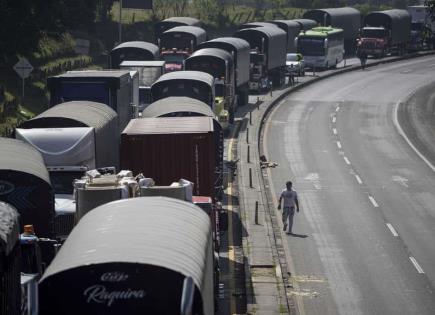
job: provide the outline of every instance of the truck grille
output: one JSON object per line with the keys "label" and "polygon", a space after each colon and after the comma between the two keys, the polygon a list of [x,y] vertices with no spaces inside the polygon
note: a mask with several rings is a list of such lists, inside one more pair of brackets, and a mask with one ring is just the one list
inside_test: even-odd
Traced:
{"label": "truck grille", "polygon": [[72,230],[75,224],[75,217],[74,213],[70,213],[66,214],[61,214],[56,216],[55,219],[55,233],[56,237],[64,236],[68,236]]}

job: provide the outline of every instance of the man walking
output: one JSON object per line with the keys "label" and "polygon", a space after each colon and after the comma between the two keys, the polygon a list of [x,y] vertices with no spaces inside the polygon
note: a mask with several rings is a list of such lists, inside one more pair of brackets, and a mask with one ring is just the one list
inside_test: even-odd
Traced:
{"label": "man walking", "polygon": [[[292,189],[292,182],[288,181],[286,184],[286,189],[283,190],[279,198],[278,206],[278,210],[282,209],[281,208],[281,202],[284,198],[283,207],[282,218],[283,226],[283,230],[286,231],[286,234],[292,234],[293,218],[295,211],[295,206],[298,213],[299,211],[299,204],[296,191]],[[286,230],[288,225],[288,231]]]}

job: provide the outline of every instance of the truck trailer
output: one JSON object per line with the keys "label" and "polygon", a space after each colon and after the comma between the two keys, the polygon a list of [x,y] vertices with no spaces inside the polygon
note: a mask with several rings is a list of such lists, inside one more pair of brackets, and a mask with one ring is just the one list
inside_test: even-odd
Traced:
{"label": "truck trailer", "polygon": [[110,55],[109,69],[120,69],[120,64],[124,61],[152,61],[159,60],[160,55],[158,46],[152,43],[141,41],[131,41],[120,44],[111,50]]}
{"label": "truck trailer", "polygon": [[119,130],[122,131],[128,123],[131,118],[137,117],[139,105],[139,76],[136,71],[120,70],[87,70],[85,71],[69,71],[60,75],[48,78],[48,86],[50,93],[50,105],[51,107],[61,103],[72,101],[91,101],[105,104],[112,108],[118,114]]}
{"label": "truck trailer", "polygon": [[250,53],[250,47],[248,42],[244,39],[232,37],[221,37],[203,43],[197,46],[197,50],[205,48],[216,48],[225,50],[232,55],[234,64],[235,72],[236,91],[238,106],[248,105],[249,99],[249,69],[250,65],[249,61]]}
{"label": "truck trailer", "polygon": [[295,19],[291,20],[299,24],[300,26],[301,31],[306,31],[311,29],[317,26],[318,26],[318,22],[314,20],[310,19]]}
{"label": "truck trailer", "polygon": [[294,53],[296,52],[295,39],[298,35],[301,30],[302,30],[301,25],[301,24],[295,21],[291,20],[273,20],[269,22],[273,24],[274,24],[284,31],[287,35],[287,53]]}
{"label": "truck trailer", "polygon": [[215,79],[210,74],[199,71],[178,71],[176,72],[166,73],[157,80],[151,87],[151,96],[152,102],[165,98],[173,96],[182,96],[194,98],[209,105],[212,110],[216,113],[215,108]]}
{"label": "truck trailer", "polygon": [[194,195],[203,196],[209,196],[216,199],[222,189],[219,185],[221,176],[219,166],[216,162],[219,151],[216,145],[213,118],[209,117],[176,117],[162,118],[149,118],[133,119],[121,134],[121,168],[131,170],[135,175],[140,173],[152,178],[161,185],[169,185],[173,182],[183,178],[194,183]]}
{"label": "truck trailer", "polygon": [[160,49],[160,58],[166,62],[166,72],[177,71],[183,70],[183,63],[193,52],[198,44],[206,41],[206,32],[202,28],[194,26],[179,26],[170,29],[161,34],[158,39],[158,45]]}
{"label": "truck trailer", "polygon": [[282,30],[276,26],[272,27],[263,27],[243,29],[236,32],[233,36],[239,38],[246,40],[250,45],[251,50],[250,55],[250,74],[249,89],[257,91],[259,93],[264,90],[271,88],[270,83],[271,81],[274,87],[278,87],[284,84],[285,80],[286,52],[287,34]]}
{"label": "truck trailer", "polygon": [[119,152],[120,132],[118,128],[118,116],[111,108],[104,104],[86,101],[73,101],[56,105],[34,118],[24,122],[16,129],[15,134],[16,138],[29,143],[41,153],[50,175],[50,180],[55,191],[55,212],[55,237],[64,237],[68,235],[74,225],[74,219],[76,207],[73,192],[73,181],[79,179],[89,170],[97,168],[112,167],[119,168]]}
{"label": "truck trailer", "polygon": [[165,61],[124,61],[120,64],[120,68],[124,70],[128,70],[137,71],[139,75],[139,106],[138,111],[140,115],[144,108],[151,103],[151,85],[159,79],[165,72]]}
{"label": "truck trailer", "polygon": [[364,19],[364,26],[361,30],[361,37],[358,43],[358,48],[361,52],[378,57],[382,57],[390,53],[396,53],[400,55],[404,54],[406,52],[410,39],[411,15],[406,10],[396,9],[379,11],[369,13]]}
{"label": "truck trailer", "polygon": [[15,208],[20,215],[20,230],[23,231],[23,225],[32,224],[38,236],[48,238],[54,238],[55,197],[55,193],[51,183],[49,175],[42,156],[37,150],[30,145],[19,140],[6,138],[0,138],[0,146],[1,150],[0,159],[0,200],[9,204]]}
{"label": "truck trailer", "polygon": [[109,203],[98,207],[86,214],[76,226],[43,276],[39,283],[40,309],[41,314],[104,314],[108,315],[115,314],[200,314],[205,315],[214,314],[214,256],[211,224],[208,215],[201,209],[191,203],[171,198],[161,197],[138,197]]}
{"label": "truck trailer", "polygon": [[224,50],[216,48],[205,48],[195,51],[190,57],[185,60],[185,69],[188,71],[200,71],[208,73],[214,77],[215,81],[215,108],[216,114],[222,124],[225,128],[234,123],[234,117],[237,105],[235,91],[235,70],[232,55]]}
{"label": "truck trailer", "polygon": [[201,27],[202,25],[201,21],[195,18],[189,17],[170,17],[154,24],[154,31],[155,41],[157,42],[161,34],[170,29],[175,27],[182,26],[194,26]]}
{"label": "truck trailer", "polygon": [[339,8],[335,8],[317,9],[306,11],[302,18],[314,20],[321,26],[330,26],[330,27],[343,29],[345,54],[350,55],[355,53],[357,46],[357,40],[359,36],[359,32],[361,27],[362,16],[359,10],[349,7],[343,7]]}

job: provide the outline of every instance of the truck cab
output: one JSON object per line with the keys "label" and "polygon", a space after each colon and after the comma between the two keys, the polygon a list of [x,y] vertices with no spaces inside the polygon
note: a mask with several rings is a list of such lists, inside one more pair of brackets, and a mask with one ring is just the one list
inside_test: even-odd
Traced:
{"label": "truck cab", "polygon": [[358,48],[360,52],[364,51],[368,55],[372,55],[381,58],[385,56],[388,52],[388,45],[389,31],[382,26],[380,27],[363,27],[361,30],[361,37],[358,41]]}

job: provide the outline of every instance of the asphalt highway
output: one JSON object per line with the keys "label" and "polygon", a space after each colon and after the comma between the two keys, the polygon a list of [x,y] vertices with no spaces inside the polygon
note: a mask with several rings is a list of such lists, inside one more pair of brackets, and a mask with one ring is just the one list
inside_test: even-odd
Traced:
{"label": "asphalt highway", "polygon": [[300,314],[435,314],[435,189],[434,148],[426,148],[432,145],[430,126],[426,128],[423,140],[419,141],[418,119],[429,112],[430,102],[425,103],[426,110],[414,109],[421,103],[418,99],[434,99],[433,89],[427,88],[419,91],[419,98],[410,100],[414,107],[406,107],[409,96],[420,88],[435,80],[435,57],[424,57],[347,73],[323,80],[294,92],[276,107],[266,122],[264,138],[265,151],[269,161],[278,162],[278,167],[271,170],[271,189],[277,198],[287,180],[292,180],[299,195],[301,211],[295,218],[294,235],[284,237],[293,284],[292,294]]}

